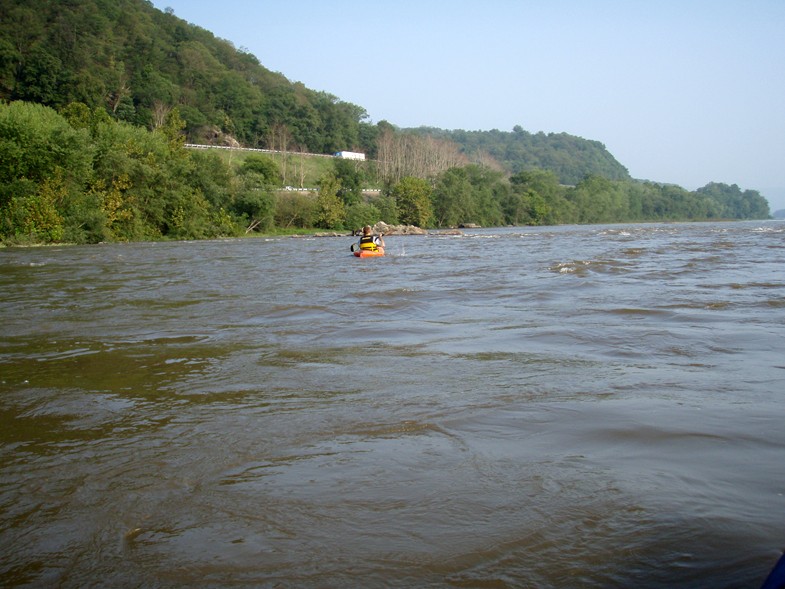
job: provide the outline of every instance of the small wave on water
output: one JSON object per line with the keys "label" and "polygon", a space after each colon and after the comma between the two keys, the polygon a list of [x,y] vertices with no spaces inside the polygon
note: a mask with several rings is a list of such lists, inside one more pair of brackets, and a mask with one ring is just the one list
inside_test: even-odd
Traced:
{"label": "small wave on water", "polygon": [[577,261],[555,263],[548,268],[552,271],[561,274],[575,274],[580,276],[584,276],[589,273],[617,274],[626,272],[629,268],[628,264],[621,260],[575,260]]}

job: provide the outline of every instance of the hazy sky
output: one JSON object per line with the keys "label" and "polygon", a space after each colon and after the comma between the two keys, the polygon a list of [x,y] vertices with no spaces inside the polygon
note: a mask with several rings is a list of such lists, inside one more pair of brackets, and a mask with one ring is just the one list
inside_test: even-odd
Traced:
{"label": "hazy sky", "polygon": [[446,129],[511,131],[516,124],[531,132],[563,132],[602,142],[633,177],[675,183],[692,190],[713,180],[759,191],[769,199],[773,210],[785,208],[785,0],[394,0],[152,0],[157,9],[172,8],[176,15],[255,55],[264,66],[314,90],[324,91],[364,108],[373,124],[383,119],[399,127],[431,126]]}

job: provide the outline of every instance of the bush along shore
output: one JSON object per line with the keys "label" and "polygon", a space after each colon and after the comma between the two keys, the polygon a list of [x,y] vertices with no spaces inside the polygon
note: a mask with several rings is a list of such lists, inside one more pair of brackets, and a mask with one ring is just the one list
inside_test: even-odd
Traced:
{"label": "bush along shore", "polygon": [[183,123],[176,108],[170,111],[161,125],[152,131],[110,118],[105,110],[73,102],[59,111],[38,104],[14,102],[0,105],[0,239],[4,244],[81,243],[167,239],[198,239],[305,230],[349,231],[381,220],[393,227],[443,228],[476,225],[491,226],[769,218],[768,202],[758,192],[716,182],[691,192],[677,186],[589,176],[573,186],[564,186],[552,171],[532,170],[510,175],[475,164],[457,165],[422,176],[381,177],[378,162],[321,158],[320,177],[310,179],[312,190],[287,190],[284,178],[290,179],[301,155],[248,154],[241,158],[226,158],[221,150],[191,150],[184,148]]}

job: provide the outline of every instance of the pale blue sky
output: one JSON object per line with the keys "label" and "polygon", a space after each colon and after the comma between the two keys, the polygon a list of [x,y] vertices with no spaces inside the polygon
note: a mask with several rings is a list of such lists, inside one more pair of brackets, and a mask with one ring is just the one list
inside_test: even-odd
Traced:
{"label": "pale blue sky", "polygon": [[692,190],[714,180],[760,191],[770,202],[773,210],[785,208],[785,0],[418,0],[377,1],[373,0],[152,0],[157,9],[173,8],[175,14],[254,54],[264,66],[314,90],[325,91],[366,109],[372,123],[384,120],[401,127],[432,126],[447,129],[510,131],[517,124],[531,132],[563,132],[602,142],[635,178],[675,183]]}

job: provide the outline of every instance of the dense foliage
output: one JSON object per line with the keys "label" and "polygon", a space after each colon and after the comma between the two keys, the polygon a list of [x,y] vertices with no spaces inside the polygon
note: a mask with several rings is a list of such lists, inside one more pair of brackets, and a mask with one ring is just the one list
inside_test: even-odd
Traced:
{"label": "dense foliage", "polygon": [[281,190],[281,165],[264,155],[252,154],[230,165],[216,150],[186,150],[179,132],[184,124],[174,109],[160,127],[152,131],[110,118],[102,108],[91,109],[77,102],[59,112],[37,104],[15,102],[0,105],[0,238],[8,242],[87,242],[171,238],[205,238],[280,228],[352,229],[381,220],[433,227],[479,224],[483,226],[698,219],[767,218],[769,204],[756,192],[714,182],[692,193],[676,186],[588,176],[573,187],[562,185],[554,172],[539,170],[521,172],[508,178],[504,173],[474,164],[450,167],[431,179],[408,176],[387,185],[379,195],[368,199],[360,189],[370,168],[340,159],[332,160],[332,169],[320,177],[318,193]]}
{"label": "dense foliage", "polygon": [[129,124],[111,120],[102,109],[72,108],[73,122],[42,105],[15,102],[0,107],[0,228],[2,238],[20,241],[57,241],[90,242],[113,239],[126,240],[172,237],[209,237],[233,230],[228,215],[219,208],[211,207],[208,197],[224,201],[220,194],[211,194],[204,174],[211,166],[199,166],[195,158],[187,154],[174,134],[163,128],[153,132]]}

